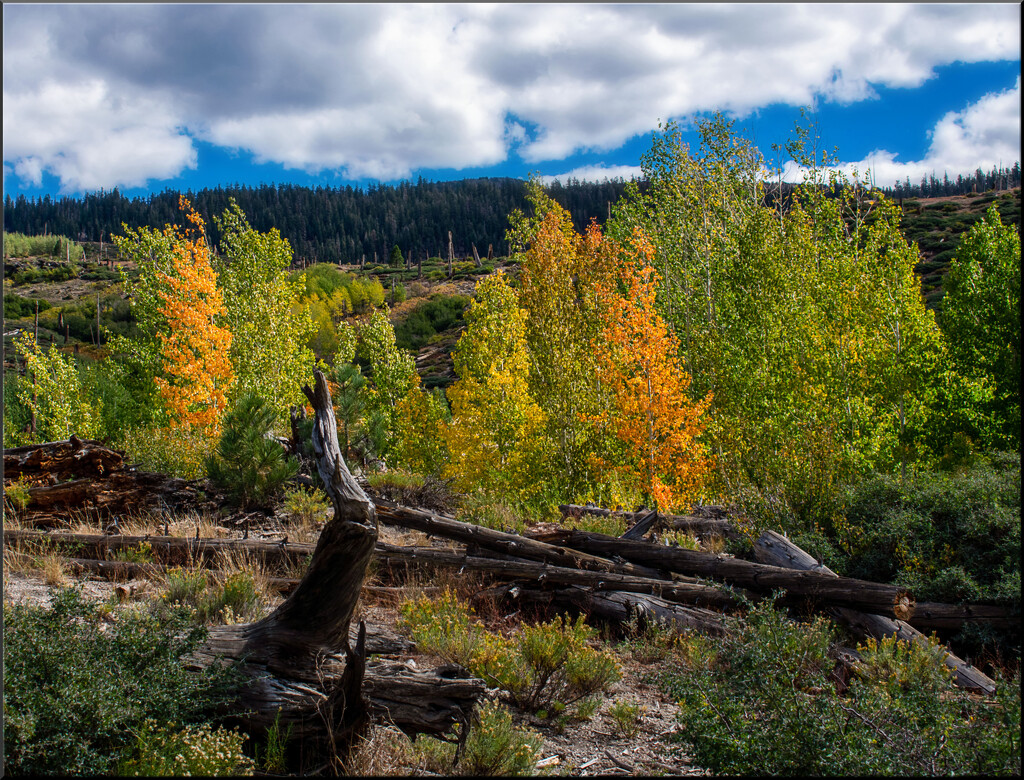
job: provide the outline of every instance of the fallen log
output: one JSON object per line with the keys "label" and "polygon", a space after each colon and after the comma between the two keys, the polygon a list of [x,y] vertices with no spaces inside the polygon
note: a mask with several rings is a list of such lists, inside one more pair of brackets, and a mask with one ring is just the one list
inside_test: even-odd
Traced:
{"label": "fallen log", "polygon": [[73,435],[67,440],[23,446],[4,450],[4,484],[18,479],[26,485],[28,504],[18,512],[20,521],[37,527],[52,528],[92,514],[101,520],[115,514],[137,513],[141,510],[160,511],[198,510],[207,506],[210,500],[199,488],[199,483],[156,473],[141,471],[125,463],[123,452],[109,449],[96,440],[82,440]]}
{"label": "fallen log", "polygon": [[[366,667],[365,624],[360,624],[356,643],[349,641],[350,623],[377,537],[376,508],[350,474],[339,449],[336,423],[325,374],[314,370],[315,388],[302,387],[315,412],[312,440],[318,471],[334,508],[333,518],[323,528],[305,575],[290,596],[268,616],[253,624],[215,627],[189,662],[196,668],[237,660],[249,683],[239,686],[233,709],[249,732],[258,738],[273,726],[293,729],[289,757],[293,763],[343,757],[369,722],[372,710],[362,691]],[[462,734],[468,734],[470,710],[485,688],[481,680],[458,680],[458,695],[453,699],[435,674],[432,683],[417,690],[417,697],[395,722],[406,730],[434,732],[462,722]],[[395,695],[400,695],[406,678],[396,670],[382,685],[394,684]]]}
{"label": "fallen log", "polygon": [[27,478],[51,477],[55,480],[67,480],[74,475],[96,477],[103,477],[124,467],[123,452],[112,450],[95,440],[82,440],[72,434],[68,440],[21,446],[4,450],[4,480]]}
{"label": "fallen log", "polygon": [[597,533],[569,530],[561,530],[540,535],[541,539],[574,549],[611,558],[620,558],[640,564],[686,575],[699,576],[762,592],[782,590],[791,598],[847,607],[905,618],[913,614],[915,603],[911,594],[904,588],[849,578],[833,578],[817,572],[795,570],[737,559],[732,557],[637,541],[625,540]]}
{"label": "fallen log", "polygon": [[647,533],[658,520],[658,514],[655,509],[639,519],[629,528],[622,534],[620,538],[627,539],[642,539],[645,533]]}
{"label": "fallen log", "polygon": [[666,624],[680,631],[693,631],[712,636],[720,636],[730,632],[730,620],[720,612],[670,602],[652,595],[612,591],[600,592],[579,586],[553,589],[543,589],[515,584],[490,588],[478,595],[480,599],[490,598],[516,601],[541,606],[547,609],[569,609],[592,618],[622,625],[632,620],[639,620],[641,624],[650,623]]}
{"label": "fallen log", "polygon": [[601,571],[612,571],[617,573],[659,579],[671,579],[670,575],[660,569],[627,562],[617,562],[598,556],[518,535],[495,530],[463,522],[436,514],[413,509],[382,500],[377,500],[378,520],[386,524],[418,530],[434,535],[459,541],[469,545],[473,544],[518,558],[540,561],[565,567]]}
{"label": "fallen log", "polygon": [[[842,607],[835,607],[828,612],[861,635],[880,639],[894,635],[900,640],[930,646],[928,638],[912,625],[905,621],[875,614],[866,613]],[[755,555],[763,562],[800,570],[815,571],[825,576],[839,579],[838,575],[785,537],[773,531],[765,531],[755,543]],[[955,655],[944,647],[945,653],[944,664],[954,672],[954,680],[958,686],[991,695],[995,690],[995,683],[978,669]]]}
{"label": "fallen log", "polygon": [[[439,548],[398,546],[377,542],[373,555],[389,565],[429,563],[488,572],[499,577],[535,578],[546,577],[549,584],[580,584],[590,587],[648,593],[684,603],[701,603],[726,607],[735,602],[735,593],[755,601],[761,595],[741,588],[725,592],[710,583],[677,574],[673,580],[636,577],[609,572],[605,575],[593,570],[551,566],[499,553],[479,555],[470,547],[464,552]],[[90,557],[111,564],[110,556],[120,550],[138,549],[141,544],[148,544],[164,565],[209,564],[216,556],[235,552],[244,553],[268,566],[285,567],[303,562],[313,555],[314,545],[294,542],[157,536],[81,534],[4,529],[4,545],[35,546],[41,551],[52,551],[78,558]],[[910,623],[920,630],[958,630],[968,623],[986,624],[999,629],[1019,628],[1020,619],[1006,607],[981,604],[949,604],[918,601]],[[287,593],[299,580],[271,577],[272,586]],[[96,568],[116,571],[117,565]]]}
{"label": "fallen log", "polygon": [[[704,507],[701,514],[682,515],[658,514],[656,527],[677,530],[701,536],[718,536],[732,539],[739,538],[740,534],[727,517],[724,509],[717,507]],[[563,518],[586,515],[621,517],[627,524],[635,523],[648,513],[644,511],[637,512],[617,511],[599,507],[583,505],[562,504],[558,506]]]}
{"label": "fallen log", "polygon": [[528,580],[547,586],[569,585],[585,587],[598,591],[618,591],[656,596],[668,601],[724,608],[738,606],[742,600],[730,590],[696,582],[657,580],[614,573],[574,569],[527,561],[508,560],[471,556],[463,552],[444,549],[418,547],[412,548],[378,543],[374,559],[391,564],[406,564],[411,561],[449,567],[482,572],[504,579]]}
{"label": "fallen log", "polygon": [[4,529],[4,545],[19,544],[34,545],[58,552],[65,551],[84,557],[103,559],[109,554],[121,550],[137,549],[145,544],[166,563],[180,563],[205,562],[219,553],[244,552],[267,564],[285,565],[304,560],[314,554],[315,545],[282,541],[269,541],[180,537],[175,536],[86,534],[54,532],[49,533],[16,529]]}

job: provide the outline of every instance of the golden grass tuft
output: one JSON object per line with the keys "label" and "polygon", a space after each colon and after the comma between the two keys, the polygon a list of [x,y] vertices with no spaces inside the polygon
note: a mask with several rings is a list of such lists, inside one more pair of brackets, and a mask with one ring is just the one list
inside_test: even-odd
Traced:
{"label": "golden grass tuft", "polygon": [[52,587],[57,587],[66,585],[68,581],[62,557],[56,554],[50,553],[42,557],[39,562],[46,584]]}

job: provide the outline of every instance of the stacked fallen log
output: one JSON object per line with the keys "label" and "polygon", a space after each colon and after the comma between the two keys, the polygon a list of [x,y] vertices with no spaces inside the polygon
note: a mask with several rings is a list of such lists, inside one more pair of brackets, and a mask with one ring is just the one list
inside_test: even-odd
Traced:
{"label": "stacked fallen log", "polygon": [[27,491],[28,505],[19,513],[23,522],[38,528],[53,528],[68,524],[72,518],[80,519],[84,515],[101,519],[146,509],[177,512],[198,509],[206,504],[207,498],[197,483],[157,473],[141,471],[125,462],[123,452],[113,450],[94,440],[83,440],[73,435],[66,440],[6,449],[4,453],[4,482],[21,481]]}
{"label": "stacked fallen log", "polygon": [[[699,514],[682,515],[660,514],[656,515],[652,527],[656,529],[667,529],[685,532],[702,538],[716,536],[726,539],[736,539],[741,535],[728,518],[724,509],[717,507],[703,507]],[[558,506],[563,519],[571,517],[578,518],[584,515],[607,516],[622,518],[627,526],[638,523],[651,513],[642,510],[637,512],[617,511],[589,505],[562,504]],[[624,538],[633,538],[624,534]]]}

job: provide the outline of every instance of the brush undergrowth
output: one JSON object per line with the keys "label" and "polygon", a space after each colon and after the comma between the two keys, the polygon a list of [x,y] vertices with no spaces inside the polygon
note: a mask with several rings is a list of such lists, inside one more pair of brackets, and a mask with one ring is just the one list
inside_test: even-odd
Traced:
{"label": "brush undergrowth", "polygon": [[4,604],[4,754],[6,771],[13,775],[95,775],[115,773],[121,763],[142,759],[136,737],[147,732],[146,722],[174,723],[193,734],[216,734],[209,730],[219,707],[230,701],[232,689],[238,684],[233,669],[212,669],[195,673],[186,671],[182,658],[198,647],[206,635],[206,629],[195,624],[185,610],[169,609],[156,613],[128,610],[116,613],[85,600],[79,590],[68,588],[54,591],[51,607]]}
{"label": "brush undergrowth", "polygon": [[621,669],[611,652],[595,650],[587,644],[595,632],[580,618],[574,621],[558,616],[551,621],[535,625],[523,624],[508,637],[490,632],[472,618],[472,609],[462,603],[447,589],[439,599],[422,598],[403,604],[401,622],[421,649],[462,665],[494,687],[500,688],[514,705],[522,709],[563,717],[593,713],[595,697],[607,691],[621,676]]}
{"label": "brush undergrowth", "polygon": [[946,775],[951,774],[1020,775],[1020,690],[1016,680],[1000,681],[995,698],[976,697],[955,689],[936,649],[889,640],[860,647],[865,662],[842,694],[831,675],[835,664],[828,654],[835,630],[822,618],[808,625],[795,624],[767,603],[752,608],[742,629],[730,637],[716,640],[689,638],[679,654],[681,664],[662,675],[662,686],[679,702],[681,729],[678,737],[697,764],[716,773],[732,775]]}

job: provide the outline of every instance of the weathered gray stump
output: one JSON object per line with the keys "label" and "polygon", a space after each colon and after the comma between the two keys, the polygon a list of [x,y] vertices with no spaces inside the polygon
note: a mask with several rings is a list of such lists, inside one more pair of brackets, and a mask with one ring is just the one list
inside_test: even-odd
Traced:
{"label": "weathered gray stump", "polygon": [[[240,660],[248,684],[240,687],[235,705],[245,729],[257,739],[278,720],[281,730],[291,727],[291,739],[304,764],[324,757],[343,756],[373,716],[396,723],[409,733],[442,733],[457,721],[466,724],[473,704],[485,688],[481,681],[445,674],[416,674],[400,664],[366,666],[365,627],[361,624],[354,645],[350,643],[350,624],[378,535],[375,506],[352,477],[340,453],[335,419],[325,375],[315,370],[315,389],[303,388],[316,413],[312,440],[318,471],[335,512],[322,531],[306,574],[288,598],[268,616],[253,624],[216,627],[191,661],[197,668],[220,662]],[[370,695],[364,697],[364,678]]]}

